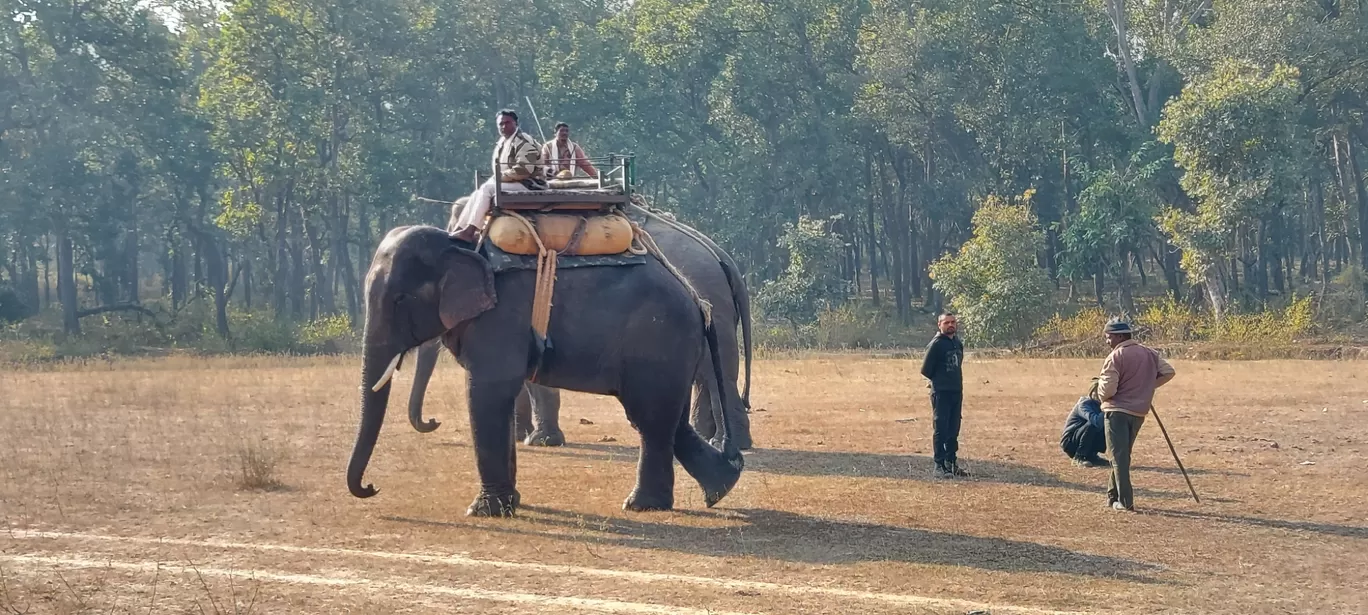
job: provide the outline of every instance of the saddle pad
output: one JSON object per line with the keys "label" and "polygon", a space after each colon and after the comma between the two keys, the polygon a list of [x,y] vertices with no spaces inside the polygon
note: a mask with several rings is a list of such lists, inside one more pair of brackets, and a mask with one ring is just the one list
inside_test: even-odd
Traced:
{"label": "saddle pad", "polygon": [[[644,264],[648,255],[639,255],[628,252],[617,254],[581,256],[557,255],[556,266],[558,270],[571,268],[617,266],[630,266]],[[490,241],[482,241],[478,250],[490,263],[492,269],[495,274],[511,271],[526,270],[537,271],[537,256],[515,254],[504,251]]]}
{"label": "saddle pad", "polygon": [[[574,255],[610,255],[626,252],[630,247],[634,235],[627,217],[617,214],[599,215],[545,214],[526,214],[525,218],[536,228],[537,234],[547,249],[565,253],[579,231],[578,243],[570,253]],[[538,241],[526,224],[513,215],[498,215],[490,221],[487,232],[489,241],[504,251],[514,254],[534,256],[538,254]]]}

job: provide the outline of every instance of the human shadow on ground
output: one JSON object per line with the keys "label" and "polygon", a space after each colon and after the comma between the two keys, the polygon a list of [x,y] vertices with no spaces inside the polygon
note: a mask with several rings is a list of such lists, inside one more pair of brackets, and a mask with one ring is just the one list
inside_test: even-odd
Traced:
{"label": "human shadow on ground", "polygon": [[[788,476],[871,478],[940,482],[932,474],[933,458],[924,455],[809,451],[788,449],[756,449],[746,452],[745,471]],[[1105,491],[1107,472],[1105,468],[1094,468],[1097,484],[1083,484],[1070,482],[1043,470],[1029,465],[978,459],[963,459],[963,463],[973,475],[968,480],[1009,484],[1060,488],[1100,495]],[[562,447],[520,447],[519,455],[559,455],[591,460],[614,460],[634,464],[638,454],[638,447],[601,443],[568,443]],[[1159,499],[1186,499],[1186,492],[1156,490],[1137,487],[1134,491],[1137,496]],[[1210,501],[1238,503],[1236,500],[1208,497]],[[469,446],[465,443],[443,442],[451,446]]]}
{"label": "human shadow on ground", "polygon": [[1312,532],[1321,534],[1351,538],[1368,539],[1368,527],[1343,525],[1305,521],[1270,519],[1225,514],[1146,508],[1141,508],[1140,512],[1175,518],[1208,521],[1214,521],[1266,528]]}
{"label": "human shadow on ground", "polygon": [[[643,549],[663,550],[715,557],[756,557],[803,564],[828,565],[889,561],[934,565],[961,566],[1000,572],[1042,572],[1114,579],[1145,583],[1165,583],[1149,575],[1162,570],[1156,565],[1028,542],[833,519],[817,518],[784,511],[757,509],[739,509],[722,512],[677,510],[672,513],[721,519],[740,524],[730,527],[699,527],[651,521],[661,517],[654,513],[610,517],[524,505],[520,509],[520,517],[531,523],[483,523],[479,529],[508,534]],[[432,527],[445,527],[469,531],[471,525],[391,516],[388,521]]]}
{"label": "human shadow on ground", "polygon": [[[1249,477],[1247,473],[1236,472],[1227,470],[1215,470],[1185,467],[1186,471],[1189,475],[1216,475],[1232,477]],[[1132,472],[1151,472],[1165,474],[1180,475],[1183,473],[1176,467],[1146,466],[1132,466]]]}

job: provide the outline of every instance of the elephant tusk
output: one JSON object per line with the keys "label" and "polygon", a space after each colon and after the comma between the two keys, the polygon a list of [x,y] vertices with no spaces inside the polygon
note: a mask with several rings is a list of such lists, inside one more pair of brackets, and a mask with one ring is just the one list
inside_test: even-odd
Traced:
{"label": "elephant tusk", "polygon": [[377,392],[387,384],[391,379],[393,375],[398,369],[400,361],[404,353],[400,353],[392,360],[383,374],[372,388],[372,392]]}

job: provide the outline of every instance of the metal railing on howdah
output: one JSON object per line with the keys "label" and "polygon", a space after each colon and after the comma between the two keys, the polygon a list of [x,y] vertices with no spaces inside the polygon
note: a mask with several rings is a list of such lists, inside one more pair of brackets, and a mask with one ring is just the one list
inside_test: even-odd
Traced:
{"label": "metal railing on howdah", "polygon": [[[636,182],[634,154],[609,154],[602,156],[591,156],[585,157],[599,172],[597,178],[581,177],[575,179],[595,179],[594,189],[601,190],[608,188],[619,188],[624,195],[630,197]],[[490,176],[477,169],[475,175],[475,188],[479,187]],[[569,159],[545,160],[543,166],[549,166],[556,162],[573,162]],[[501,171],[514,166],[510,163],[498,162]],[[505,192],[502,190],[497,190],[496,195]]]}

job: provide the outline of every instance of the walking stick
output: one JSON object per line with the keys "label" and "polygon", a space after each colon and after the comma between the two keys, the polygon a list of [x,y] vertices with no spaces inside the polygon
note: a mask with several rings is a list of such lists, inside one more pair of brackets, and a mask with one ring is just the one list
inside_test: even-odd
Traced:
{"label": "walking stick", "polygon": [[1171,440],[1154,406],[1151,404],[1150,410],[1154,417],[1183,476],[1192,496],[1197,503],[1201,503],[1181,461],[1178,456]]}

